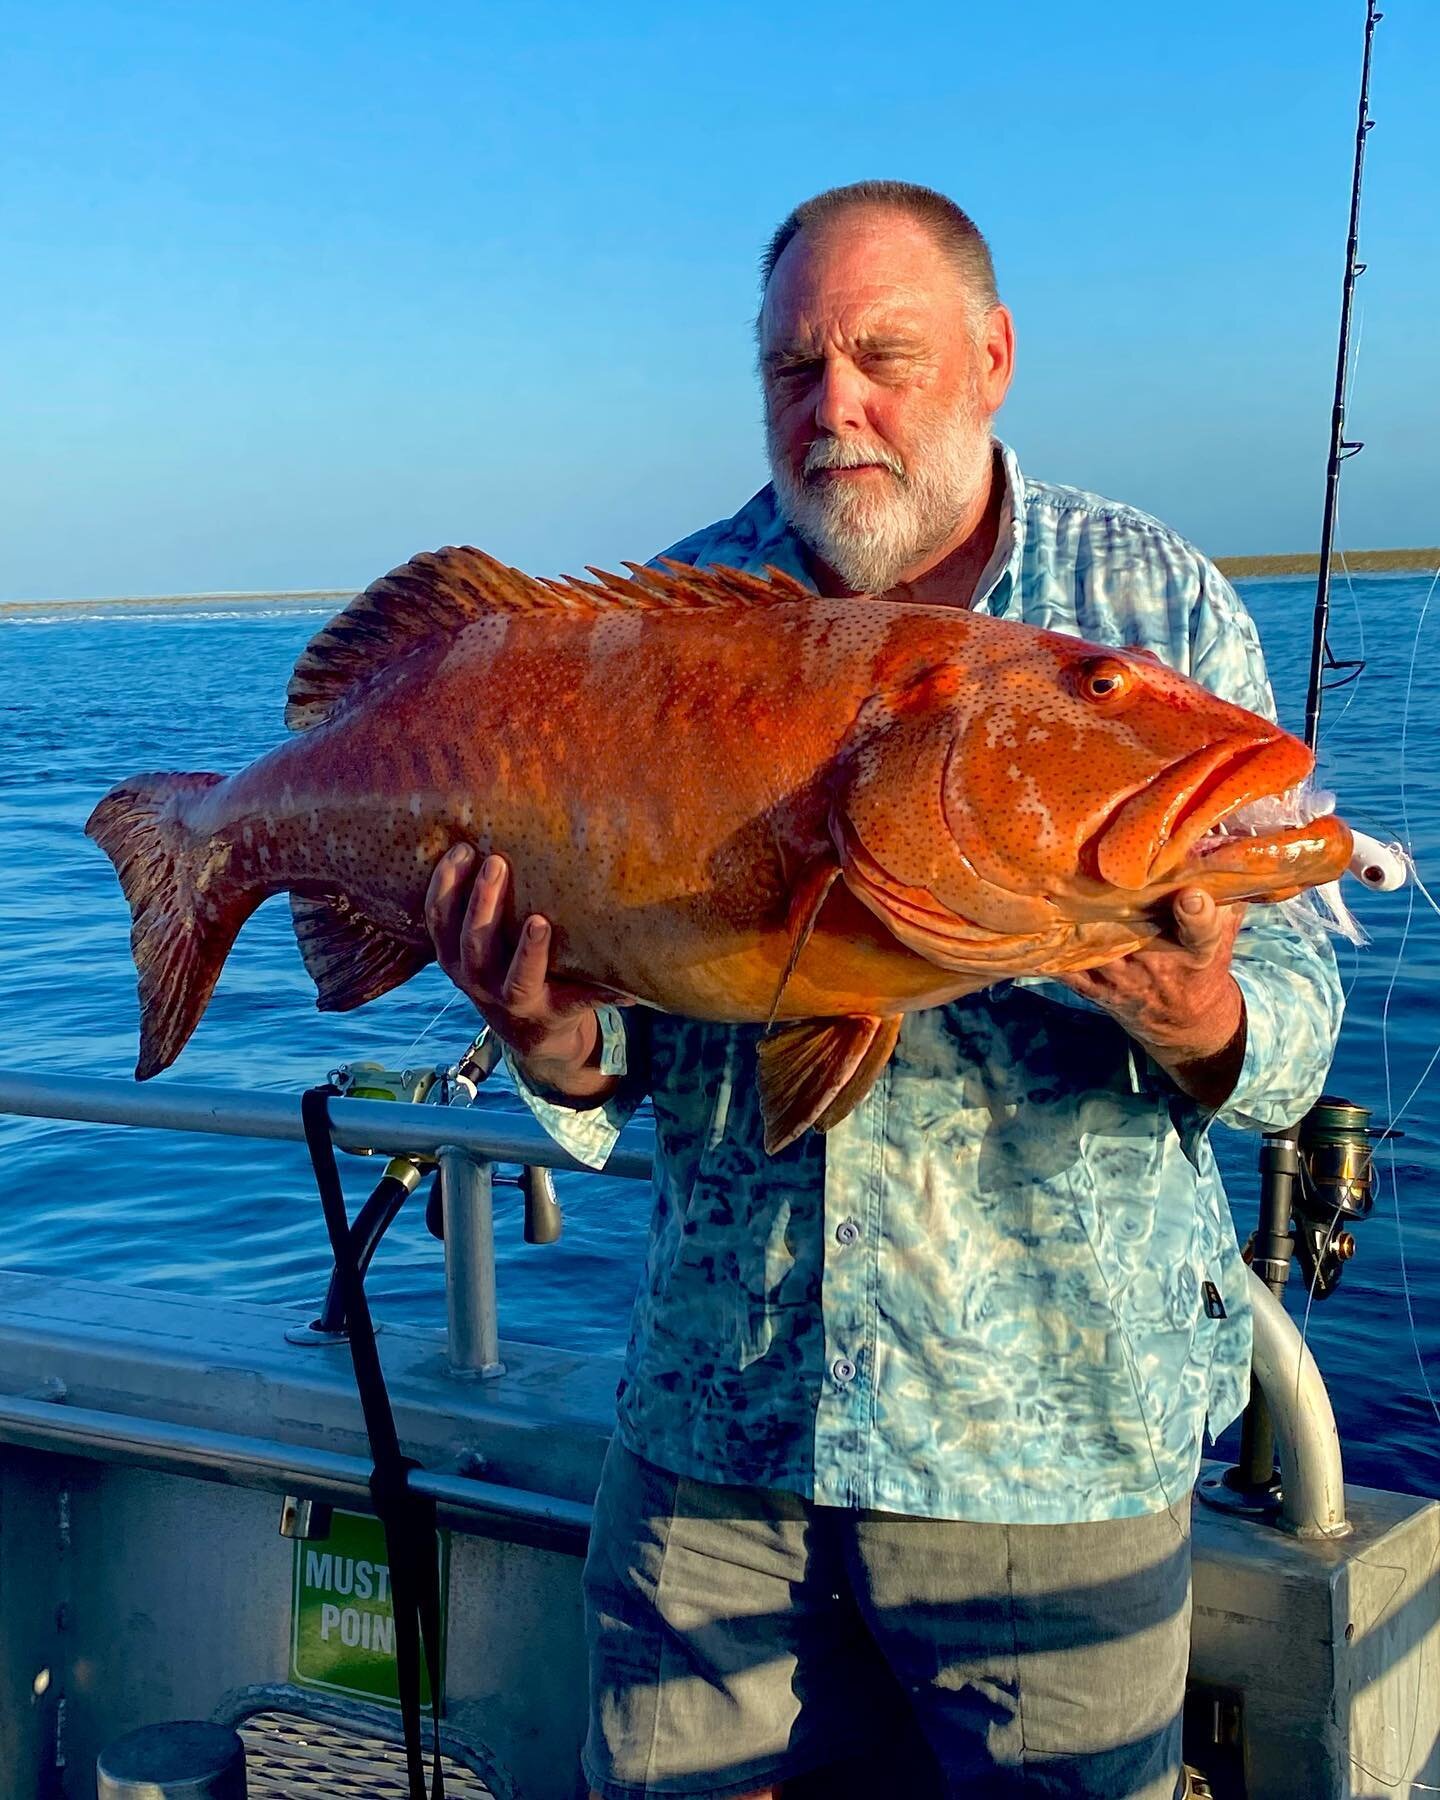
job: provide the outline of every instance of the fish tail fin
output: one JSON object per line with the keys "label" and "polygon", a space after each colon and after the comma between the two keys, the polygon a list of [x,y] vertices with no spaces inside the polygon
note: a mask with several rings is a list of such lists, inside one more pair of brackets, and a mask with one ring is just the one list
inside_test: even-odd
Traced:
{"label": "fish tail fin", "polygon": [[161,773],[136,776],[111,789],[97,804],[84,828],[113,862],[132,915],[131,948],[137,971],[141,1018],[141,1043],[135,1078],[145,1080],[172,1064],[196,1027],[237,933],[263,896],[238,885],[228,873],[229,857],[208,833],[197,832],[187,821],[188,802],[225,779],[215,773]]}

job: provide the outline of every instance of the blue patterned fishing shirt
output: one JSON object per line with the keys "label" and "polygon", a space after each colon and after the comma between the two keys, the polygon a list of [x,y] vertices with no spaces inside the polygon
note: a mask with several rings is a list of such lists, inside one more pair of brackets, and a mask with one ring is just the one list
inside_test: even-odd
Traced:
{"label": "blue patterned fishing shirt", "polygon": [[[649,1249],[618,1396],[618,1432],[633,1452],[691,1478],[784,1488],[821,1503],[965,1520],[1056,1523],[1135,1516],[1183,1499],[1195,1480],[1205,1422],[1218,1434],[1247,1399],[1251,1340],[1246,1275],[1206,1130],[1214,1114],[1186,1097],[1109,1017],[1055,982],[1026,977],[905,1018],[893,1058],[862,1105],[825,1136],[810,1131],[776,1157],[765,1156],[756,1078],[757,1027],[714,1026],[637,1009],[602,1009],[604,1066],[626,1078],[606,1106],[569,1110],[517,1083],[541,1123],[571,1154],[598,1168],[645,1093],[654,1101],[656,1156]],[[995,555],[977,587],[974,609],[1110,645],[1142,647],[1225,698],[1275,718],[1256,629],[1230,585],[1197,550],[1147,515],[1080,490],[1023,479],[1012,453],[1001,449],[1007,491]],[[1295,1121],[1322,1089],[1343,1005],[1333,954],[1268,908],[1254,907],[1237,937],[1233,966],[1249,1019],[1243,1072],[1219,1119],[1250,1130]],[[687,538],[668,554],[687,563],[780,568],[813,586],[800,546],[767,486],[733,517]]]}

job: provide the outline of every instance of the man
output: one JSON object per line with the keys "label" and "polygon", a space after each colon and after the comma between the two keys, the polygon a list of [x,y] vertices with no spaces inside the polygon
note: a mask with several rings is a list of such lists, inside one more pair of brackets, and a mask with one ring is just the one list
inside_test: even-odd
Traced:
{"label": "man", "polygon": [[[1244,1273],[1205,1130],[1213,1118],[1262,1128],[1297,1118],[1320,1090],[1342,1007],[1332,957],[1264,908],[1246,918],[1194,891],[1177,897],[1171,941],[1060,984],[1020,980],[906,1019],[892,1063],[850,1119],[765,1157],[753,1073],[758,1032],[605,1007],[546,980],[547,922],[529,918],[515,943],[502,928],[505,864],[458,847],[436,871],[428,911],[440,961],[506,1040],[519,1089],[559,1141],[597,1167],[644,1092],[656,1110],[655,1215],[586,1574],[593,1685],[586,1772],[603,1800],[774,1794],[808,1774],[833,1795],[842,1765],[869,1767],[873,1795],[1026,1793],[1162,1800],[1184,1790],[1178,1726],[1188,1654],[1189,1503],[1206,1415],[1218,1431],[1242,1408],[1250,1354]],[[783,568],[828,596],[897,593],[1149,650],[1229,698],[1274,716],[1257,638],[1238,600],[1210,563],[1156,521],[1087,493],[1026,480],[990,428],[1011,379],[1014,334],[981,235],[939,194],[897,183],[864,183],[817,196],[785,220],[766,255],[758,335],[773,486],[669,553],[690,563]]]}

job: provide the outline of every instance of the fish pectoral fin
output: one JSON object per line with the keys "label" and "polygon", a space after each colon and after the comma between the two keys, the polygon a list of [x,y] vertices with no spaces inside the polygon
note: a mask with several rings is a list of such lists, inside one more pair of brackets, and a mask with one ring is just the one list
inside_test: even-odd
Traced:
{"label": "fish pectoral fin", "polygon": [[291,894],[292,919],[301,955],[317,989],[317,1008],[322,1011],[349,1011],[399,986],[435,959],[432,946],[409,941],[373,921],[342,895],[329,895],[314,898]]}
{"label": "fish pectoral fin", "polygon": [[838,862],[815,864],[805,871],[792,893],[787,912],[788,955],[767,1020],[767,1028],[774,1023],[786,988],[802,953],[812,934],[825,900],[841,872]]}
{"label": "fish pectoral fin", "polygon": [[812,1126],[825,1132],[846,1117],[864,1098],[895,1049],[901,1022],[900,1017],[855,1016],[801,1021],[786,1025],[760,1041],[758,1048],[758,1072],[766,1151],[774,1155]]}

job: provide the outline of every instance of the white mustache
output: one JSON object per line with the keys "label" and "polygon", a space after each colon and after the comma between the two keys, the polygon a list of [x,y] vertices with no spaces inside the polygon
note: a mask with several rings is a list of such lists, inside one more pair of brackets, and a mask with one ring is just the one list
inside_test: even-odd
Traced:
{"label": "white mustache", "polygon": [[869,444],[832,437],[816,439],[808,448],[801,473],[806,478],[818,472],[867,466],[881,466],[901,480],[906,478],[905,464],[896,453],[880,443]]}

